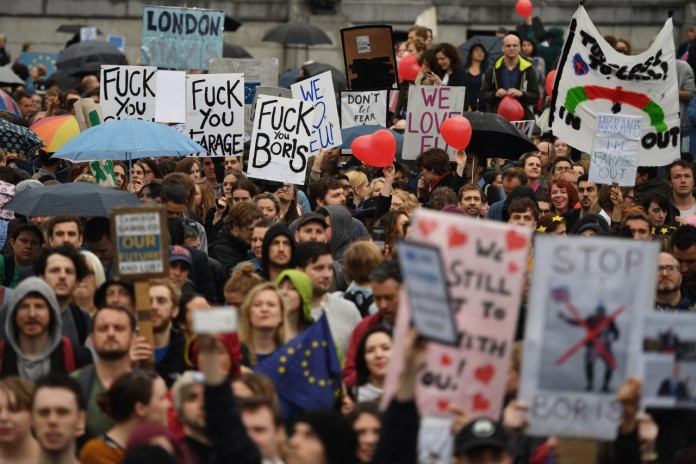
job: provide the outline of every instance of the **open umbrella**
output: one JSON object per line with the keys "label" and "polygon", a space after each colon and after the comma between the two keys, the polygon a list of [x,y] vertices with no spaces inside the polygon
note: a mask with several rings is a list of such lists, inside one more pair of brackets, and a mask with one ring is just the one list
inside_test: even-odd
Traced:
{"label": "open umbrella", "polygon": [[113,45],[107,42],[101,41],[86,41],[73,44],[64,50],[56,63],[57,69],[79,69],[88,63],[123,65],[127,63],[125,55]]}
{"label": "open umbrella", "polygon": [[314,77],[327,71],[331,71],[332,79],[335,91],[337,92],[347,88],[347,81],[343,72],[328,64],[315,62],[307,62],[301,67],[305,70],[306,77]]}
{"label": "open umbrella", "polygon": [[328,35],[320,28],[311,24],[305,23],[284,23],[273,27],[266,31],[262,40],[280,43],[286,45],[291,44],[308,45],[331,44],[332,42]]}
{"label": "open umbrella", "polygon": [[52,156],[76,162],[100,160],[121,160],[128,161],[141,158],[169,156],[185,156],[191,154],[207,154],[206,150],[196,142],[171,127],[148,121],[137,119],[124,119],[94,126],[83,132],[68,142]]}
{"label": "open umbrella", "polygon": [[67,69],[58,70],[50,75],[46,80],[47,82],[54,83],[58,86],[60,90],[65,91],[72,89],[79,81],[77,74],[80,70],[67,68]]}
{"label": "open umbrella", "polygon": [[30,129],[10,122],[0,118],[0,149],[13,153],[18,153],[30,156],[34,155],[38,149],[44,146],[44,142]]}
{"label": "open umbrella", "polygon": [[41,139],[45,143],[47,153],[53,153],[59,150],[63,145],[76,136],[80,134],[79,126],[76,118],[71,115],[62,115],[58,116],[47,117],[39,120],[30,127]]}
{"label": "open umbrella", "polygon": [[25,189],[4,205],[4,209],[26,216],[35,217],[63,215],[70,215],[100,217],[108,217],[111,208],[133,206],[141,206],[142,204],[135,195],[126,191],[104,187],[85,182],[75,182],[71,183],[59,184],[29,189]]}
{"label": "open umbrella", "polygon": [[242,47],[231,43],[223,42],[223,49],[222,56],[225,58],[253,58],[251,54],[246,50]]}
{"label": "open umbrella", "polygon": [[[92,26],[81,24],[64,24],[59,26],[55,32],[67,33],[74,34],[80,34],[82,28],[85,27],[92,27]],[[97,28],[97,34],[102,36],[102,31]]]}
{"label": "open umbrella", "polygon": [[298,68],[293,68],[286,71],[279,77],[279,81],[278,83],[279,87],[286,88],[290,88],[290,86],[296,82],[298,77],[299,77],[299,73],[300,69]]}
{"label": "open umbrella", "polygon": [[474,36],[458,47],[462,62],[466,63],[468,59],[471,48],[475,45],[482,45],[486,52],[487,57],[482,66],[482,71],[484,71],[498,59],[502,56],[503,38],[499,37],[491,36],[476,35]]}
{"label": "open umbrella", "polygon": [[17,116],[21,116],[20,110],[17,104],[11,96],[4,90],[0,89],[0,111],[8,112]]}
{"label": "open umbrella", "polygon": [[510,160],[517,160],[525,153],[532,151],[537,151],[537,147],[511,123],[500,115],[493,113],[487,113],[477,112],[466,112],[462,115],[470,121],[472,128],[472,138],[466,150],[480,157],[493,158],[502,158]]}
{"label": "open umbrella", "polygon": [[22,85],[26,83],[22,79],[16,74],[15,74],[9,66],[0,67],[0,85],[9,85],[18,84]]}

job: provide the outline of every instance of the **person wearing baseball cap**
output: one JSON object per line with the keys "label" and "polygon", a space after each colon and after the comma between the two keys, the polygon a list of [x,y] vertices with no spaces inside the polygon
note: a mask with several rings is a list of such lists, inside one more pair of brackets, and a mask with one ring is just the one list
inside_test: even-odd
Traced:
{"label": "person wearing baseball cap", "polygon": [[314,212],[304,214],[297,222],[296,230],[294,232],[294,237],[297,244],[313,241],[324,243],[326,242],[326,236],[328,225],[324,215]]}
{"label": "person wearing baseball cap", "polygon": [[513,456],[510,449],[508,437],[501,423],[485,418],[480,418],[471,422],[455,436],[453,464],[468,464],[472,463],[483,464],[512,464]]}
{"label": "person wearing baseball cap", "polygon": [[169,281],[172,286],[184,293],[188,293],[195,290],[193,284],[188,280],[193,264],[193,263],[190,251],[181,245],[168,246],[169,256]]}

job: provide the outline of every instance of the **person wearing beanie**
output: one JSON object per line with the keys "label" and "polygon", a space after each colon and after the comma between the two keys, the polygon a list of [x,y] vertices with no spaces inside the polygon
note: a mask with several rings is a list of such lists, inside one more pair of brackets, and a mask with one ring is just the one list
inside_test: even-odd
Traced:
{"label": "person wearing beanie", "polygon": [[295,422],[289,441],[289,449],[286,464],[350,464],[356,461],[357,437],[348,420],[339,413],[334,411],[312,411],[305,414]]}
{"label": "person wearing beanie", "polygon": [[295,243],[294,236],[286,226],[278,223],[270,227],[265,234],[262,247],[262,256],[261,261],[262,277],[267,280],[273,282],[283,270],[292,268],[294,265],[294,258]]}
{"label": "person wearing beanie", "polygon": [[96,308],[100,308],[104,306],[119,306],[127,309],[134,314],[135,310],[135,293],[133,284],[125,281],[107,280],[96,290],[94,297],[94,304]]}
{"label": "person wearing beanie", "polygon": [[285,341],[286,343],[298,336],[301,332],[315,321],[311,314],[311,304],[313,292],[311,279],[302,271],[288,269],[280,273],[275,281],[285,301],[286,306],[285,319]]}

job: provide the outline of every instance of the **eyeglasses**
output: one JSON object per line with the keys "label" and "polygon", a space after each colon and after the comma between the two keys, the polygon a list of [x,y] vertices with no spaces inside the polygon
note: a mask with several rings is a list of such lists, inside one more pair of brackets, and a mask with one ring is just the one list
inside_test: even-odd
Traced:
{"label": "eyeglasses", "polygon": [[554,168],[554,172],[558,173],[568,171],[573,170],[573,168],[569,166],[558,166],[558,165]]}
{"label": "eyeglasses", "polygon": [[662,266],[658,266],[658,273],[667,272],[668,274],[678,272],[678,266],[674,265],[666,265]]}
{"label": "eyeglasses", "polygon": [[284,185],[278,188],[277,190],[280,191],[285,191],[294,189],[292,184],[284,184]]}

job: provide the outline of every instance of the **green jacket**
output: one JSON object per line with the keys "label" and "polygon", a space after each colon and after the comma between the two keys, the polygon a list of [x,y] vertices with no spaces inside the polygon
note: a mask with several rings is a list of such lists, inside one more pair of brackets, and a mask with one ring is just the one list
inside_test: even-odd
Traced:
{"label": "green jacket", "polygon": [[[534,118],[531,106],[536,104],[540,97],[539,85],[537,73],[532,62],[518,55],[519,82],[516,88],[524,93],[519,99],[525,111],[524,119],[529,120]],[[483,79],[480,92],[480,100],[488,105],[488,111],[495,113],[501,100],[496,94],[502,81],[502,69],[505,56],[501,56],[486,72]]]}

